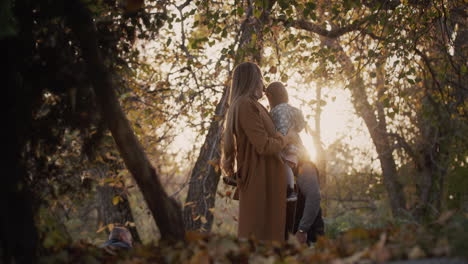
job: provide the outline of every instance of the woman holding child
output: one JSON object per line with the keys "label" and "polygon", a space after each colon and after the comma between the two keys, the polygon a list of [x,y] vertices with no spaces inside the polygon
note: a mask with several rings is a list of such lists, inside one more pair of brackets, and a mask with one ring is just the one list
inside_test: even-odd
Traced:
{"label": "woman holding child", "polygon": [[284,136],[277,132],[274,124],[268,112],[258,101],[262,96],[265,88],[261,71],[255,63],[245,62],[238,65],[233,72],[229,101],[229,106],[224,131],[222,149],[222,167],[227,176],[231,176],[237,171],[237,182],[239,194],[239,215],[238,236],[243,239],[253,236],[257,239],[271,241],[284,241],[285,235],[286,203],[286,181],[285,166],[279,154],[282,149],[294,141],[295,136],[290,132]]}

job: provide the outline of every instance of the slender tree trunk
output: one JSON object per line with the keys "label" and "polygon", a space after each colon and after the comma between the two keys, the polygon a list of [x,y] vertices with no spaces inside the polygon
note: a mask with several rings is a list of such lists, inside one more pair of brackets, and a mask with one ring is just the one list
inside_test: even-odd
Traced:
{"label": "slender tree trunk", "polygon": [[[215,205],[216,192],[219,179],[221,173],[218,167],[215,167],[209,164],[218,164],[220,159],[220,142],[222,131],[223,121],[226,111],[226,104],[228,96],[229,84],[224,89],[221,99],[217,105],[214,118],[211,124],[206,138],[192,172],[190,179],[189,189],[184,209],[184,222],[187,230],[195,230],[205,232],[211,231],[213,220],[213,215],[212,210]],[[256,19],[253,15],[253,3],[249,0],[249,3],[246,14],[246,18],[241,26],[239,42],[235,57],[234,66],[246,60],[253,61],[260,65],[263,47],[262,44],[263,35],[262,31],[263,27],[268,21],[268,15],[275,1],[269,1],[260,19]],[[257,34],[257,39],[253,42],[252,35]]]}
{"label": "slender tree trunk", "polygon": [[326,182],[327,184],[326,175],[326,154],[322,144],[321,135],[321,119],[322,107],[320,103],[322,99],[322,82],[318,80],[316,88],[316,102],[317,100],[314,119],[315,125],[315,133],[313,136],[314,144],[316,149],[317,161],[317,167],[319,171],[319,182],[322,188],[326,188]]}
{"label": "slender tree trunk", "polygon": [[107,123],[121,155],[128,169],[131,173],[139,187],[158,226],[163,240],[170,241],[175,241],[184,240],[185,234],[180,205],[174,200],[168,196],[161,184],[159,177],[149,161],[141,145],[138,141],[127,119],[120,106],[112,84],[111,77],[103,62],[97,43],[97,33],[92,19],[89,12],[80,0],[74,0],[68,2],[65,8],[66,16],[68,19],[68,23],[80,42],[82,53],[92,85],[104,119]]}
{"label": "slender tree trunk", "polygon": [[360,74],[357,73],[351,60],[336,39],[330,39],[327,44],[339,51],[338,60],[342,67],[346,76],[350,79],[350,89],[352,96],[352,102],[357,113],[364,120],[376,149],[381,166],[383,177],[383,182],[388,194],[393,217],[401,216],[405,209],[406,205],[405,197],[403,191],[402,185],[397,181],[397,170],[394,158],[392,152],[392,147],[388,139],[388,134],[384,115],[381,121],[377,119],[374,109],[368,100],[365,84]]}
{"label": "slender tree trunk", "polygon": [[317,167],[319,174],[319,182],[324,206],[322,210],[322,213],[325,217],[327,214],[329,202],[327,198],[327,174],[326,153],[323,147],[321,137],[321,119],[322,107],[320,102],[322,99],[322,82],[320,79],[316,84],[316,106],[314,119],[315,125],[315,133],[312,135],[316,152]]}

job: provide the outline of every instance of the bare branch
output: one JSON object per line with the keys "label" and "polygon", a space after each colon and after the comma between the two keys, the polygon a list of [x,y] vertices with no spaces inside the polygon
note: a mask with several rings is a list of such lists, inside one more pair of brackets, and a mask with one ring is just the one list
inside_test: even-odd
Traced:
{"label": "bare branch", "polygon": [[398,143],[398,145],[402,147],[413,160],[419,167],[420,165],[420,161],[418,157],[415,153],[413,149],[405,139],[400,135],[396,133],[388,133],[387,135],[396,139]]}
{"label": "bare branch", "polygon": [[286,25],[289,25],[295,28],[302,29],[311,32],[315,33],[324,37],[331,38],[336,38],[353,31],[361,30],[361,26],[376,17],[377,14],[372,14],[362,19],[354,21],[352,24],[343,27],[335,28],[337,29],[328,30],[316,24],[311,22],[304,19],[294,20],[292,22],[285,19],[278,19],[276,20],[282,22]]}

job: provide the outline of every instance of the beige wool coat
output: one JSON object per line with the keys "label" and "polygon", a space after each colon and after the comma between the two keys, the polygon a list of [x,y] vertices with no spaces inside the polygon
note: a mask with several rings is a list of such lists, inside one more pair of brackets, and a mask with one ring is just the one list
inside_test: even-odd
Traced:
{"label": "beige wool coat", "polygon": [[239,208],[238,237],[247,238],[253,236],[257,239],[262,240],[283,242],[285,237],[286,205],[286,178],[284,165],[278,153],[287,145],[283,137],[276,132],[274,124],[267,110],[253,98],[242,98],[239,102],[235,128],[237,151],[238,176]]}

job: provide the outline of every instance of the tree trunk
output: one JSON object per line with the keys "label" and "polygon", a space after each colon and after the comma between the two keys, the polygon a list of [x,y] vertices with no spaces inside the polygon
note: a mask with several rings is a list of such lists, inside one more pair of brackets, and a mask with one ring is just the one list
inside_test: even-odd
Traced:
{"label": "tree trunk", "polygon": [[225,113],[225,107],[228,96],[228,87],[225,87],[221,99],[216,108],[215,117],[211,124],[206,138],[191,174],[188,193],[186,200],[186,205],[184,208],[184,223],[187,230],[211,231],[213,219],[212,207],[214,209],[216,191],[220,175],[219,167],[215,167],[209,164],[218,164],[220,157],[219,145],[223,124],[221,118]]}
{"label": "tree trunk", "polygon": [[[121,189],[105,185],[103,186],[98,186],[97,189],[99,209],[100,221],[105,225],[112,224],[116,224],[126,226],[132,235],[133,241],[137,242],[141,242],[137,229],[133,226],[126,225],[126,223],[134,223],[134,218],[130,206],[127,195],[121,192]],[[105,175],[109,170],[108,166],[103,166],[95,169],[97,175],[99,179],[104,179],[109,178]],[[119,202],[115,205],[113,201],[114,197],[120,197]]]}
{"label": "tree trunk", "polygon": [[322,82],[318,81],[316,85],[316,102],[317,100],[314,119],[315,125],[315,132],[313,136],[313,139],[316,150],[317,166],[318,171],[319,169],[319,182],[322,188],[326,189],[326,156],[325,151],[322,145],[321,134],[321,119],[322,107],[320,103],[322,99]]}
{"label": "tree trunk", "polygon": [[322,196],[322,202],[324,205],[322,209],[322,214],[326,217],[329,206],[329,202],[327,192],[327,168],[326,153],[323,147],[321,137],[321,119],[322,107],[320,102],[322,99],[322,80],[318,80],[316,84],[316,106],[314,119],[315,125],[315,133],[312,135],[316,152],[316,164],[318,172],[318,179]]}
{"label": "tree trunk", "polygon": [[[431,73],[424,83],[424,87],[418,123],[420,132],[418,148],[419,160],[415,160],[418,166],[418,177],[417,186],[419,202],[414,214],[421,220],[429,220],[437,217],[444,208],[446,179],[450,166],[451,155],[459,150],[455,148],[459,128],[457,118],[452,116],[463,116],[459,111],[465,106],[468,76],[462,71],[462,67],[466,62],[467,53],[466,46],[468,39],[468,31],[466,25],[467,19],[461,7],[450,9],[450,14],[447,18],[450,22],[437,23],[432,33],[435,37],[431,39],[431,43],[421,48],[422,50],[416,53],[422,58],[427,71]],[[452,56],[445,46],[453,45],[453,54]],[[456,38],[450,45],[450,38],[456,31]],[[442,71],[446,72],[443,76],[432,73]]]}
{"label": "tree trunk", "polygon": [[[213,215],[212,210],[215,205],[216,192],[219,179],[221,173],[218,167],[211,166],[209,163],[218,164],[220,159],[220,142],[222,131],[223,121],[226,111],[226,104],[228,96],[229,84],[224,89],[221,99],[217,105],[214,118],[211,124],[206,138],[191,174],[188,193],[184,209],[184,222],[187,230],[195,230],[203,232],[207,232],[211,231],[213,220]],[[241,26],[239,44],[236,53],[234,64],[235,66],[245,60],[253,61],[260,65],[263,47],[262,46],[263,33],[262,32],[263,27],[268,21],[268,12],[272,7],[275,1],[269,1],[266,9],[259,20],[253,17],[253,4],[249,1],[249,5],[246,18]],[[252,38],[253,34],[257,34],[257,38],[254,43]]]}
{"label": "tree trunk", "polygon": [[[31,128],[34,107],[41,95],[42,87],[35,84],[36,78],[29,78],[30,68],[34,42],[32,34],[33,19],[32,8],[29,1],[14,1],[14,19],[18,24],[19,31],[13,36],[4,36],[0,41],[1,50],[5,51],[6,63],[6,69],[4,73],[7,94],[5,102],[7,107],[5,128],[6,134],[6,173],[3,178],[0,189],[0,205],[3,210],[0,222],[0,230],[1,256],[0,263],[37,263],[37,250],[39,246],[38,235],[34,221],[33,198],[26,181],[28,175],[22,154]],[[9,8],[8,3],[1,8]],[[13,1],[9,1],[12,6]]]}
{"label": "tree trunk", "polygon": [[353,64],[350,58],[344,51],[341,45],[335,40],[330,39],[327,44],[339,51],[338,60],[342,67],[345,75],[349,78],[350,82],[349,86],[352,96],[352,102],[357,113],[364,120],[376,149],[381,166],[383,177],[383,182],[388,194],[393,217],[401,216],[405,210],[406,204],[402,186],[397,179],[397,171],[395,161],[392,152],[392,147],[388,139],[388,134],[384,115],[381,120],[377,120],[374,109],[368,100],[365,84],[360,74],[357,73]]}
{"label": "tree trunk", "polygon": [[155,170],[150,163],[142,147],[138,141],[126,117],[121,108],[112,83],[110,74],[103,63],[102,58],[97,43],[97,35],[94,24],[89,12],[80,0],[68,1],[65,10],[69,25],[77,37],[81,45],[82,53],[92,85],[104,119],[107,123],[121,155],[128,169],[131,173],[139,187],[158,226],[163,240],[172,241],[177,241],[184,240],[185,233],[180,206],[176,201],[169,197],[162,186],[158,176]]}

